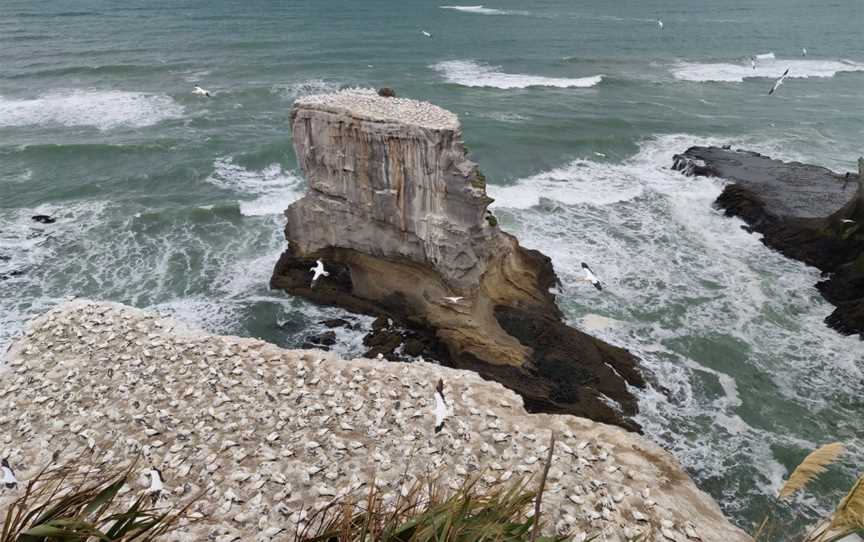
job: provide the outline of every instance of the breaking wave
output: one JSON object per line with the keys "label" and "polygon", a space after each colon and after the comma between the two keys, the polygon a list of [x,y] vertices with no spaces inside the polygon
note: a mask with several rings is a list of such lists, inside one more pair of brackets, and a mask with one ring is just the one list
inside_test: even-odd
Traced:
{"label": "breaking wave", "polygon": [[438,6],[442,9],[446,9],[469,13],[487,15],[501,15],[524,14],[527,12],[504,10],[491,8],[487,8],[482,5],[461,6],[457,5],[448,5],[444,6]]}
{"label": "breaking wave", "polygon": [[487,87],[507,89],[537,87],[586,88],[595,86],[602,81],[603,75],[597,75],[579,78],[556,78],[524,74],[513,74],[497,71],[500,68],[468,60],[443,61],[430,67],[442,74],[446,81],[466,87]]}
{"label": "breaking wave", "polygon": [[762,55],[757,55],[757,61],[755,70],[751,65],[749,60],[742,60],[740,64],[726,63],[700,63],[682,62],[674,66],[671,71],[674,77],[678,80],[700,82],[742,82],[748,78],[778,78],[788,67],[789,71],[788,78],[830,78],[841,72],[851,72],[864,71],[864,64],[843,60],[836,61],[828,60],[816,60],[796,59],[792,60],[776,59],[772,52]]}
{"label": "breaking wave", "polygon": [[184,108],[168,96],[126,91],[75,90],[67,92],[49,94],[33,99],[8,99],[0,97],[0,126],[9,127],[36,125],[91,126],[103,131],[119,127],[144,127],[153,125],[165,120],[183,117]]}
{"label": "breaking wave", "polygon": [[[208,177],[207,181],[221,188],[237,192],[245,198],[239,201],[240,211],[244,216],[253,216],[276,215],[281,214],[289,204],[302,196],[303,179],[290,172],[285,172],[279,164],[272,164],[259,171],[251,171],[234,163],[232,157],[226,157],[218,159],[214,164],[214,172]],[[245,199],[251,196],[256,199]]]}

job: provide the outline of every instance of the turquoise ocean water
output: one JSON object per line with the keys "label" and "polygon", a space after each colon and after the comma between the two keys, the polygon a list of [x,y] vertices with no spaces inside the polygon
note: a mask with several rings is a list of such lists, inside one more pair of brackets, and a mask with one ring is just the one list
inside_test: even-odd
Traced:
{"label": "turquoise ocean water", "polygon": [[[669,170],[673,155],[694,144],[729,143],[844,171],[864,152],[864,4],[857,0],[817,3],[792,0],[693,2],[666,0],[496,2],[481,7],[414,0],[205,1],[5,0],[0,5],[0,277],[0,351],[29,318],[72,295],[123,302],[168,313],[214,332],[260,337],[285,346],[298,346],[323,317],[341,314],[269,291],[266,283],[283,244],[281,211],[305,189],[290,145],[289,112],[294,97],[351,86],[393,86],[400,95],[430,100],[461,115],[466,143],[490,180],[495,209],[506,229],[551,256],[564,285],[561,303],[571,323],[641,356],[654,386],[640,395],[640,420],[649,436],[668,448],[740,526],[759,519],[790,468],[817,444],[840,439],[852,448],[843,463],[792,505],[797,517],[813,517],[833,505],[864,463],[863,342],[835,334],[821,324],[831,309],[813,287],[819,272],[779,256],[710,207],[722,186],[721,181],[685,178]],[[580,261],[588,261],[607,286],[602,293],[573,281]],[[340,329],[340,352],[361,354],[360,333]],[[773,78],[788,67],[792,76],[775,96],[766,96]],[[40,212],[57,217],[55,224],[35,224],[29,217]],[[194,82],[215,93],[209,100],[191,95]],[[761,55],[754,71],[749,56]]]}

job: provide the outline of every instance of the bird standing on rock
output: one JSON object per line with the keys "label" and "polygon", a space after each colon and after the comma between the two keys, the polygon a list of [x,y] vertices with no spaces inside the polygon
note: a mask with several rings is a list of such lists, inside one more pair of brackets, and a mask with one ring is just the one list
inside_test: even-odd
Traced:
{"label": "bird standing on rock", "polygon": [[443,379],[439,379],[435,391],[435,408],[434,412],[435,416],[435,424],[434,431],[437,435],[443,428],[446,418],[452,415],[452,410],[447,403],[444,397],[443,390],[444,386]]}
{"label": "bird standing on rock", "polygon": [[148,492],[153,500],[154,504],[158,501],[164,491],[164,485],[161,471],[155,467],[151,467],[148,473],[150,477],[150,487],[148,488]]}
{"label": "bird standing on rock", "polygon": [[313,274],[312,282],[311,283],[311,287],[314,288],[317,282],[320,278],[322,276],[326,277],[330,274],[324,268],[323,263],[320,259],[316,261],[316,266],[309,269]]}
{"label": "bird standing on rock", "polygon": [[12,489],[16,487],[18,483],[18,481],[7,459],[3,458],[0,462],[0,469],[2,469],[3,477],[3,482],[4,486],[8,489]]}

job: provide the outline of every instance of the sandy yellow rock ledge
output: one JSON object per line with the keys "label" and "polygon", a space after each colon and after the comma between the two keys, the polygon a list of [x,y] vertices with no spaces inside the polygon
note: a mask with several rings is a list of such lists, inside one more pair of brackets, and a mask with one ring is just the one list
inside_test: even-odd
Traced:
{"label": "sandy yellow rock ledge", "polygon": [[[695,487],[676,461],[659,447],[633,433],[568,415],[527,415],[517,394],[472,373],[424,363],[398,364],[360,359],[343,361],[323,351],[288,351],[258,340],[208,335],[147,312],[119,305],[74,300],[32,321],[26,334],[14,343],[0,372],[0,454],[7,456],[22,482],[33,476],[57,451],[63,456],[90,447],[89,461],[120,465],[141,454],[141,474],[130,494],[145,490],[144,470],[151,464],[161,468],[170,495],[163,501],[166,505],[207,489],[195,509],[216,519],[179,532],[176,537],[189,540],[291,540],[301,509],[353,491],[363,492],[373,476],[392,495],[415,477],[435,472],[443,485],[457,486],[467,476],[482,476],[486,482],[539,472],[552,430],[559,437],[543,503],[549,528],[590,534],[605,533],[605,540],[625,540],[648,532],[646,540],[695,540],[731,542],[750,539],[726,520],[713,500]],[[442,432],[433,433],[433,385],[441,377],[455,411]],[[5,510],[17,492],[4,489],[0,495],[0,510]],[[401,480],[409,457],[408,481]]]}

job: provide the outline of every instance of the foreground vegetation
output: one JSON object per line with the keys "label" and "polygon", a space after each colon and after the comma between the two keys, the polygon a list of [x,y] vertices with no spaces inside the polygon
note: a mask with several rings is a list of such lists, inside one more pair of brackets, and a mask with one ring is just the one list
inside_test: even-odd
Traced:
{"label": "foreground vegetation", "polygon": [[[305,511],[293,539],[297,542],[561,542],[572,540],[568,535],[540,536],[542,525],[542,496],[554,446],[554,438],[538,485],[529,479],[497,484],[481,489],[475,479],[467,481],[459,490],[445,491],[432,479],[421,480],[390,498],[373,482],[364,498],[350,496],[333,502],[323,509]],[[157,507],[152,494],[145,492],[134,495],[126,487],[137,467],[137,460],[124,469],[105,469],[77,460],[61,465],[52,462],[22,487],[21,494],[6,511],[0,534],[0,542],[122,542],[159,540],[176,529],[207,518],[192,518],[188,512],[198,497],[192,497],[182,506]],[[755,542],[793,539],[774,518],[774,513],[802,491],[840,457],[844,450],[841,444],[832,442],[815,450],[795,469],[779,492],[771,510],[754,532]],[[864,479],[863,475],[840,502],[832,514],[799,539],[805,542],[837,542],[852,534],[864,534]]]}

